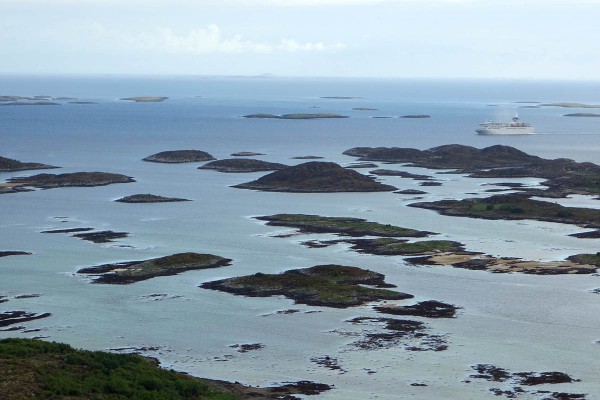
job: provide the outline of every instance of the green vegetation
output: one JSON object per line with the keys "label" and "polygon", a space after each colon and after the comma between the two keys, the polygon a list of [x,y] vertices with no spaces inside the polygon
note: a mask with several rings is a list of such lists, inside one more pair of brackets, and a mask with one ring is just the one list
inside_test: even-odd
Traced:
{"label": "green vegetation", "polygon": [[344,217],[327,217],[315,215],[295,214],[276,214],[276,215],[256,217],[259,220],[268,221],[266,225],[277,226],[282,226],[298,228],[303,232],[310,233],[334,233],[351,236],[363,236],[367,235],[374,236],[409,237],[421,237],[428,236],[431,232],[420,231],[386,224],[382,224],[374,222],[369,222],[363,219]]}
{"label": "green vegetation", "polygon": [[123,400],[127,399],[152,400],[217,399],[222,400],[238,398],[232,395],[215,390],[210,383],[170,370],[161,369],[139,355],[115,354],[105,352],[77,350],[65,344],[27,339],[0,339],[0,394],[2,398],[14,400],[45,399],[60,399],[81,400],[85,399],[108,400]]}
{"label": "green vegetation", "polygon": [[567,259],[575,263],[580,264],[589,265],[593,265],[600,268],[600,252],[598,252],[594,254],[579,254],[571,256],[570,255]]}
{"label": "green vegetation", "polygon": [[480,199],[444,200],[435,202],[410,204],[411,206],[436,210],[444,215],[463,216],[486,219],[532,219],[536,220],[572,224],[593,228],[600,228],[600,210],[594,209],[570,207],[565,207],[555,203],[530,199],[524,196],[516,195],[497,195],[487,198]]}
{"label": "green vegetation", "polygon": [[377,239],[361,239],[348,241],[353,244],[353,249],[365,253],[379,255],[397,255],[401,256],[424,255],[429,255],[438,253],[453,252],[459,252],[464,251],[463,245],[457,242],[444,240],[432,240],[412,242],[390,238],[379,238]]}
{"label": "green vegetation", "polygon": [[544,183],[552,189],[565,191],[568,193],[577,193],[597,195],[600,194],[600,170],[591,169],[588,171],[573,172],[564,176],[556,178]]}
{"label": "green vegetation", "polygon": [[80,269],[78,273],[95,275],[98,276],[93,283],[128,284],[160,276],[174,275],[189,270],[193,270],[215,268],[222,266],[229,265],[232,260],[209,254],[187,253],[179,253],[173,255],[142,261],[133,261],[120,263],[108,264]]}
{"label": "green vegetation", "polygon": [[204,283],[200,287],[255,297],[267,297],[277,295],[283,295],[302,304],[343,308],[359,305],[369,301],[382,300],[404,299],[414,297],[408,294],[384,289],[370,288],[360,285],[372,285],[390,287],[384,283],[384,275],[371,271],[349,266],[331,265],[321,265],[304,269],[290,270],[280,274],[269,274],[257,273],[253,275],[232,278]]}

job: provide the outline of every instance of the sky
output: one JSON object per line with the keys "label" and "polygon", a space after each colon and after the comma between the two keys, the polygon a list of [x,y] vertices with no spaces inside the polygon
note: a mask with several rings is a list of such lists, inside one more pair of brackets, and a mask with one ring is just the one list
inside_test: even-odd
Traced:
{"label": "sky", "polygon": [[140,74],[252,76],[256,75],[350,77],[444,78],[600,80],[600,0],[73,0],[0,0],[0,73],[39,74]]}

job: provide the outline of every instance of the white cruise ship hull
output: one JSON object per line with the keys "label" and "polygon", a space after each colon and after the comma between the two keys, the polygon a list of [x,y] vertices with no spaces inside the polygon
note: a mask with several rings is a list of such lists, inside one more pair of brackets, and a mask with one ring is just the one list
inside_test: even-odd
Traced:
{"label": "white cruise ship hull", "polygon": [[477,133],[481,135],[517,135],[534,134],[534,128],[530,126],[528,127],[512,127],[490,128],[481,128],[476,130]]}

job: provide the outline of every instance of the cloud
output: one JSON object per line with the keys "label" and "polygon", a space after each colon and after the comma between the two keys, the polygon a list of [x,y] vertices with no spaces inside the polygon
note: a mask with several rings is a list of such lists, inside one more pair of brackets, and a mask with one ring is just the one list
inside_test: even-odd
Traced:
{"label": "cloud", "polygon": [[205,28],[191,30],[186,34],[182,35],[178,35],[170,29],[164,28],[157,29],[155,38],[157,47],[170,53],[186,54],[221,53],[269,53],[273,50],[272,46],[268,44],[244,40],[241,35],[237,34],[231,37],[224,37],[221,33],[220,29],[216,24],[212,24]]}
{"label": "cloud", "polygon": [[100,42],[106,45],[123,49],[134,49],[152,51],[158,51],[171,54],[199,54],[222,53],[247,53],[266,54],[280,52],[292,53],[303,52],[323,52],[340,50],[347,46],[342,43],[328,44],[321,42],[300,42],[294,39],[283,38],[278,42],[261,42],[244,39],[239,33],[230,36],[224,35],[218,25],[211,24],[204,28],[193,29],[183,34],[178,34],[171,29],[161,27],[149,32],[119,32],[108,29],[99,24],[94,24],[93,33]]}

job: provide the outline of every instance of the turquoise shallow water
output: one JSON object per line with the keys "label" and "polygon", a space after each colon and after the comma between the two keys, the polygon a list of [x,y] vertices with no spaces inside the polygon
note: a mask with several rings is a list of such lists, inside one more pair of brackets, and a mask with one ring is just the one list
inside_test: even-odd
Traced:
{"label": "turquoise shallow water", "polygon": [[[0,294],[10,298],[0,309],[53,313],[52,317],[27,323],[27,329],[40,328],[37,332],[0,332],[0,336],[42,337],[92,349],[156,346],[149,354],[160,358],[164,365],[203,376],[261,385],[304,379],[334,384],[337,388],[318,397],[326,399],[368,398],[389,399],[493,399],[484,382],[463,383],[473,363],[490,363],[515,371],[561,370],[581,379],[580,383],[546,389],[589,394],[589,399],[599,398],[597,354],[600,335],[600,296],[589,291],[600,286],[597,276],[545,277],[495,274],[438,267],[409,267],[402,258],[359,255],[340,245],[322,249],[307,249],[300,241],[331,237],[326,235],[271,237],[287,229],[267,227],[250,217],[281,212],[360,217],[375,221],[439,232],[439,237],[464,242],[468,249],[498,255],[547,260],[562,259],[571,254],[598,251],[597,241],[567,237],[581,228],[566,225],[528,221],[489,221],[444,217],[430,211],[406,207],[415,198],[391,193],[294,194],[256,192],[229,187],[255,179],[263,174],[226,174],[197,169],[198,164],[167,165],[141,162],[141,158],[159,151],[192,148],[206,151],[221,159],[241,150],[265,153],[260,159],[290,164],[303,162],[290,157],[313,154],[346,165],[356,160],[341,153],[354,146],[391,146],[425,148],[454,142],[480,147],[504,143],[536,155],[598,162],[600,119],[561,117],[571,109],[551,108],[521,108],[519,101],[575,101],[600,104],[598,84],[523,82],[460,82],[190,78],[33,78],[0,76],[2,94],[72,96],[98,103],[89,105],[63,104],[59,106],[0,106],[0,156],[59,165],[62,169],[47,172],[104,171],[132,175],[137,182],[92,188],[65,188],[0,196],[0,250],[26,250],[34,255],[0,258]],[[343,321],[358,316],[376,316],[370,305],[344,310],[299,306],[283,298],[246,298],[197,288],[203,281],[258,272],[271,273],[325,263],[353,265],[380,271],[401,290],[414,294],[417,300],[436,299],[463,307],[455,320],[426,320],[432,333],[446,334],[450,349],[444,352],[410,352],[397,348],[365,352],[348,348],[360,328]],[[110,262],[151,258],[183,251],[211,252],[234,260],[230,267],[158,278],[126,286],[93,285],[73,272],[82,267]],[[489,118],[507,118],[516,112],[535,125],[538,134],[525,137],[483,137],[473,134],[477,123]],[[441,173],[442,186],[427,188],[426,200],[486,195],[486,181]],[[61,234],[41,234],[43,230],[86,226],[130,232],[130,237],[100,246]],[[241,115],[254,113],[335,112],[351,116],[347,119],[299,121],[240,119]],[[136,192],[190,198],[192,202],[159,204],[122,204],[111,201]],[[139,104],[120,101],[120,97],[139,95],[170,96],[164,103]],[[327,355],[337,358],[345,373],[320,367],[310,359]],[[230,345],[261,342],[263,350],[238,354]],[[402,188],[417,188],[417,182],[392,176],[381,180]],[[566,204],[594,206],[596,199],[576,198],[564,200]],[[273,315],[276,311],[291,308],[320,312]],[[432,115],[430,119],[402,119],[397,116],[420,113]],[[31,174],[35,172],[0,173],[0,179]],[[19,294],[41,293],[41,297],[15,300]],[[325,99],[321,96],[358,96],[353,99]],[[403,168],[415,173],[435,174],[425,169]],[[352,111],[353,107],[373,107],[377,111]],[[538,185],[537,179],[520,179],[527,184]],[[428,386],[410,386],[417,381]]]}

